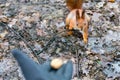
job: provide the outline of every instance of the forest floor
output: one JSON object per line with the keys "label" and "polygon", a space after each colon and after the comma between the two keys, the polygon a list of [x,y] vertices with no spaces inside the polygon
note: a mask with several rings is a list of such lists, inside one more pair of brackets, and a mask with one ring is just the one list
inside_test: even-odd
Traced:
{"label": "forest floor", "polygon": [[37,61],[36,57],[34,57],[33,53],[37,53],[39,58],[40,58],[44,61],[48,59],[51,59],[55,57],[63,57],[66,59],[72,59],[73,63],[74,63],[73,80],[120,80],[120,25],[120,0],[115,0],[115,3],[107,2],[107,0],[85,0],[85,2],[83,6],[85,9],[86,13],[90,16],[91,20],[89,26],[89,33],[88,44],[86,45],[84,44],[80,33],[76,32],[74,33],[81,36],[77,37],[79,36],[64,36],[62,35],[66,33],[65,24],[65,19],[67,15],[69,12],[68,8],[66,6],[65,0],[13,0],[0,0],[0,80],[24,80],[24,78],[18,65],[16,61],[10,52],[12,49],[16,48],[20,49],[28,54],[33,60]]}

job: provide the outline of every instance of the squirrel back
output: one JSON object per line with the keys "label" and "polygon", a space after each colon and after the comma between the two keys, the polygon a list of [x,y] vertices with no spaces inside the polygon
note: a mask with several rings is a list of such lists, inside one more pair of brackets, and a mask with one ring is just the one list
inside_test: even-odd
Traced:
{"label": "squirrel back", "polygon": [[66,3],[68,7],[70,10],[77,9],[81,9],[82,7],[82,3],[83,5],[84,0],[66,0]]}

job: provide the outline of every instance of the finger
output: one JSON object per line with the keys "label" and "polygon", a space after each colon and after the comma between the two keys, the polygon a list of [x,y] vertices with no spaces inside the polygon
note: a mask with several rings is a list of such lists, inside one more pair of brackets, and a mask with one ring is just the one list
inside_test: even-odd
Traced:
{"label": "finger", "polygon": [[68,61],[66,64],[64,74],[66,80],[71,80],[73,71],[73,66],[72,61]]}
{"label": "finger", "polygon": [[61,68],[57,70],[57,74],[59,75],[63,74],[66,66],[66,64],[64,64],[60,67]]}
{"label": "finger", "polygon": [[39,80],[39,75],[41,75],[40,70],[39,72],[38,64],[36,63],[26,55],[24,55],[26,54],[21,51],[17,49],[15,49],[11,51],[13,55],[17,61],[20,66],[23,73],[26,79],[27,80],[36,80],[38,78]]}
{"label": "finger", "polygon": [[51,61],[46,61],[45,63],[41,65],[42,68],[48,71],[51,69],[50,62]]}

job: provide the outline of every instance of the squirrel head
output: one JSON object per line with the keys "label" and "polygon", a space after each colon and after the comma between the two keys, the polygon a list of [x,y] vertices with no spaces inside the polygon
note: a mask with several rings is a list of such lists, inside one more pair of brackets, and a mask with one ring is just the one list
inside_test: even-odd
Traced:
{"label": "squirrel head", "polygon": [[76,25],[78,29],[82,29],[85,25],[86,26],[87,21],[86,23],[85,18],[85,10],[79,9],[77,9],[76,12]]}
{"label": "squirrel head", "polygon": [[68,15],[66,19],[66,24],[69,25],[69,29],[75,29],[80,30],[84,28],[84,26],[88,26],[89,20],[91,19],[88,19],[88,15],[86,14],[84,9],[75,9],[71,11]]}

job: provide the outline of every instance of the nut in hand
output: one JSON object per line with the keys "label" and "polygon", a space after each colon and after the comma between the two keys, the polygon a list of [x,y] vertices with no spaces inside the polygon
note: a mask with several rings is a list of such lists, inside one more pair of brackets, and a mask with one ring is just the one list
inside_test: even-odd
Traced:
{"label": "nut in hand", "polygon": [[54,69],[59,69],[63,64],[63,60],[59,58],[56,58],[52,60],[50,65],[52,65],[50,66]]}

